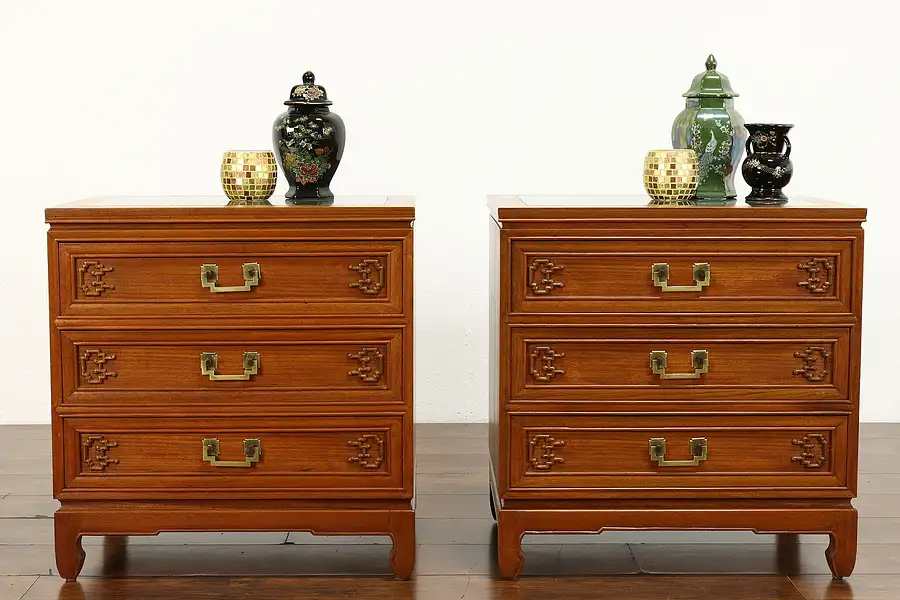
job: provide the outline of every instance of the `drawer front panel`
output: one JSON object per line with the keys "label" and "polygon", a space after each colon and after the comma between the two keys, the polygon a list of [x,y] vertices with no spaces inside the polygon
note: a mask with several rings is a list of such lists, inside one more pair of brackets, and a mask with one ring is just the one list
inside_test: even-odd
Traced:
{"label": "drawer front panel", "polygon": [[[544,490],[552,488],[564,495],[567,490],[601,489],[635,492],[664,488],[688,495],[692,493],[716,494],[718,490],[757,488],[761,491],[777,489],[823,488],[839,495],[847,496],[848,421],[846,416],[778,416],[754,415],[732,416],[512,416],[511,439],[511,488],[518,490]],[[662,465],[651,456],[651,440],[666,440]]]}
{"label": "drawer front panel", "polygon": [[[511,271],[512,295],[510,312],[515,313],[726,312],[779,312],[852,313],[852,262],[851,241],[836,241],[647,239],[637,240],[577,241],[513,241]],[[695,278],[694,264],[709,264],[708,277]],[[654,265],[667,265],[668,277],[658,274],[654,283]]]}
{"label": "drawer front panel", "polygon": [[[217,499],[235,492],[292,489],[301,497],[304,490],[345,490],[351,493],[355,490],[400,490],[404,488],[402,461],[402,419],[398,417],[262,417],[253,419],[155,418],[64,418],[65,486],[67,490],[163,490],[176,494],[202,495],[213,490]],[[204,440],[217,439],[218,453],[205,451]],[[246,451],[244,440],[258,440],[258,452]],[[230,466],[210,463],[209,457],[222,461],[250,466]]]}
{"label": "drawer front panel", "polygon": [[[342,242],[231,242],[213,243],[193,242],[139,243],[66,243],[60,245],[62,316],[166,316],[175,313],[191,315],[219,315],[257,317],[262,310],[268,315],[291,314],[320,314],[398,315],[403,313],[402,245],[400,241]],[[203,265],[215,265],[214,271]]]}
{"label": "drawer front panel", "polygon": [[[689,328],[662,327],[644,328],[512,328],[511,401],[600,400],[734,400],[763,401],[777,398],[804,401],[848,401],[850,343],[849,329],[801,327],[780,328],[736,327],[725,328],[697,326]],[[651,353],[666,353],[662,363],[651,358]],[[703,350],[708,358],[702,361]]]}
{"label": "drawer front panel", "polygon": [[398,403],[403,403],[402,328],[377,330],[309,330],[256,332],[240,330],[218,332],[190,331],[66,332],[62,334],[64,397],[65,404],[226,403]]}

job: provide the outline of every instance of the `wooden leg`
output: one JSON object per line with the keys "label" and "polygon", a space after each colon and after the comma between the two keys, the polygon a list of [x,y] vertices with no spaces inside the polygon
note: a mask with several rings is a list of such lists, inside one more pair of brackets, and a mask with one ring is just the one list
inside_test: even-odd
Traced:
{"label": "wooden leg", "polygon": [[501,577],[510,579],[518,577],[524,562],[524,556],[521,550],[521,540],[524,533],[519,524],[515,514],[507,511],[499,510],[497,524],[497,544],[499,571]]}
{"label": "wooden leg", "polygon": [[850,576],[855,566],[857,551],[857,531],[858,521],[857,514],[854,510],[839,513],[835,515],[834,529],[830,534],[830,543],[825,553],[827,562],[834,578],[839,579]]}
{"label": "wooden leg", "polygon": [[781,533],[776,535],[776,558],[779,572],[790,573],[796,573],[800,572],[800,550],[799,535],[792,533]]}
{"label": "wooden leg", "polygon": [[54,516],[55,542],[55,551],[57,567],[60,575],[68,581],[75,581],[81,570],[85,559],[85,554],[82,547],[80,525],[77,516],[63,511],[57,511]]}
{"label": "wooden leg", "polygon": [[127,537],[123,536],[105,536],[103,544],[103,552],[102,575],[110,577],[123,576],[127,574]]}
{"label": "wooden leg", "polygon": [[390,511],[390,530],[393,546],[390,558],[391,565],[395,578],[405,580],[411,577],[415,562],[416,543],[415,538],[415,513],[411,511]]}

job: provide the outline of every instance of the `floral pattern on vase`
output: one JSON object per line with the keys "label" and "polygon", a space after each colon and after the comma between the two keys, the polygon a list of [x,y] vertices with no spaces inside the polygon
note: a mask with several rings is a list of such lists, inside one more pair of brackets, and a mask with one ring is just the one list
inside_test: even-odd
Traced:
{"label": "floral pattern on vase", "polygon": [[286,113],[274,127],[278,135],[284,170],[288,179],[303,185],[319,182],[331,167],[331,159],[334,155],[336,143],[334,141],[335,127],[324,120],[302,114],[293,116]]}
{"label": "floral pattern on vase", "polygon": [[[729,120],[714,120],[710,129],[704,130],[697,122],[691,125],[690,145],[700,158],[699,163],[699,183],[707,181],[713,176],[724,178],[729,172],[733,142],[734,130]],[[704,140],[708,132],[708,139],[704,146]],[[717,135],[717,130],[722,135]]]}
{"label": "floral pattern on vase", "polygon": [[739,96],[732,89],[727,78],[716,70],[717,63],[711,54],[706,61],[707,70],[695,77],[691,87],[685,94],[685,108],[676,118],[672,127],[672,142],[675,149],[692,149],[697,153],[700,169],[696,200],[698,204],[733,204],[737,195],[734,185],[734,175],[739,165],[747,135],[742,116],[734,109],[734,97]]}
{"label": "floral pattern on vase", "polygon": [[273,126],[273,143],[275,151],[289,185],[285,200],[289,204],[331,204],[335,200],[329,186],[342,158],[345,138],[345,128],[341,118],[329,110],[330,102],[323,87],[316,85],[314,75],[308,71],[304,76],[304,83],[291,89],[291,98],[284,103],[289,106],[288,110],[277,118]]}
{"label": "floral pattern on vase", "polygon": [[750,132],[750,137],[747,142],[747,157],[742,166],[742,175],[747,183],[752,189],[745,201],[752,206],[779,206],[787,203],[788,199],[781,190],[791,181],[793,173],[793,165],[790,159],[791,144],[787,134],[793,125],[753,123],[745,125]]}

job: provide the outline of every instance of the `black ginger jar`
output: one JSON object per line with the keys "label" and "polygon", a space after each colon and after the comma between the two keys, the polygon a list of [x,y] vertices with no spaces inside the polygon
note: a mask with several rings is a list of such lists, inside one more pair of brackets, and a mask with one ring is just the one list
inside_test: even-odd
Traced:
{"label": "black ginger jar", "polygon": [[746,144],[747,156],[742,165],[742,175],[747,184],[751,186],[752,190],[745,200],[747,204],[754,206],[778,206],[788,203],[788,198],[782,193],[782,188],[788,184],[793,174],[793,165],[790,159],[791,144],[787,134],[794,125],[754,123],[745,124],[750,134]]}
{"label": "black ginger jar", "polygon": [[342,156],[345,142],[345,127],[342,119],[327,108],[332,104],[328,99],[325,88],[315,84],[315,75],[308,71],[303,76],[303,83],[292,88],[289,100],[283,102],[289,108],[277,118],[273,126],[273,144],[278,161],[290,187],[285,196],[287,205],[328,205],[334,203],[334,196],[329,187]]}

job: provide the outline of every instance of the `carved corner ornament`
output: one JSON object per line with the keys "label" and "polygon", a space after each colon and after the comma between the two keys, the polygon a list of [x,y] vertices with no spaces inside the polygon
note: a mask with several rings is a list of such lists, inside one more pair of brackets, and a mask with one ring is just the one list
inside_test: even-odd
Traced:
{"label": "carved corner ornament", "polygon": [[[803,449],[799,456],[792,456],[791,462],[801,462],[804,467],[809,468],[820,468],[826,464],[828,452],[828,443],[825,435],[809,433],[798,439],[792,439],[792,445],[799,446]],[[819,449],[819,453],[817,457],[815,448],[818,443]]]}
{"label": "carved corner ornament", "polygon": [[84,349],[79,357],[81,377],[86,380],[89,384],[101,384],[108,378],[117,376],[117,372],[111,371],[106,368],[106,364],[111,361],[116,359],[116,354],[106,353],[99,349]]}
{"label": "carved corner ornament", "polygon": [[363,348],[357,353],[349,353],[347,358],[358,361],[358,365],[356,369],[349,371],[348,375],[353,376],[357,376],[363,383],[377,383],[382,376],[384,369],[384,355],[378,348],[373,347],[369,348]]}
{"label": "carved corner ornament", "polygon": [[538,470],[550,470],[554,465],[564,463],[564,458],[556,455],[556,449],[565,445],[564,441],[558,440],[547,434],[540,434],[532,437],[529,443],[529,460],[533,467]]}
{"label": "carved corner ornament", "polygon": [[793,370],[793,375],[799,375],[804,376],[809,382],[819,382],[824,381],[828,373],[828,369],[831,359],[831,355],[825,347],[821,346],[810,346],[806,350],[794,353],[794,357],[804,361],[804,367]]}
{"label": "carved corner ornament", "polygon": [[562,265],[555,265],[550,259],[535,259],[529,266],[529,284],[534,294],[541,295],[549,295],[555,289],[564,287],[564,283],[559,281],[555,281],[553,277],[555,272],[562,271],[565,267]]}
{"label": "carved corner ornament", "polygon": [[807,288],[810,293],[825,294],[833,285],[834,266],[831,260],[827,258],[813,258],[805,263],[798,264],[797,268],[807,272],[807,279],[799,281],[797,286]]}
{"label": "carved corner ornament", "polygon": [[377,434],[362,434],[356,440],[352,440],[347,443],[351,446],[357,448],[357,455],[349,457],[349,462],[357,463],[365,469],[378,469],[383,462],[385,454],[385,443],[382,437]]}
{"label": "carved corner ornament", "polygon": [[350,265],[348,269],[359,272],[359,280],[348,285],[352,288],[357,288],[363,293],[367,295],[377,295],[383,287],[384,283],[384,267],[378,259],[365,259],[354,265]]}
{"label": "carved corner ornament", "polygon": [[90,435],[85,438],[82,444],[84,449],[84,463],[89,466],[90,471],[99,472],[105,471],[109,465],[119,464],[119,460],[110,458],[108,454],[111,449],[118,447],[118,443],[109,441],[103,435]]}
{"label": "carved corner ornament", "polygon": [[556,368],[556,359],[565,357],[565,353],[557,353],[549,346],[539,346],[534,348],[529,357],[529,369],[531,374],[535,381],[542,382],[550,382],[554,377],[564,375],[564,370]]}
{"label": "carved corner ornament", "polygon": [[114,285],[102,282],[105,274],[113,271],[114,267],[107,267],[96,261],[83,261],[78,270],[78,284],[84,295],[94,297],[99,296],[105,291],[115,289]]}

